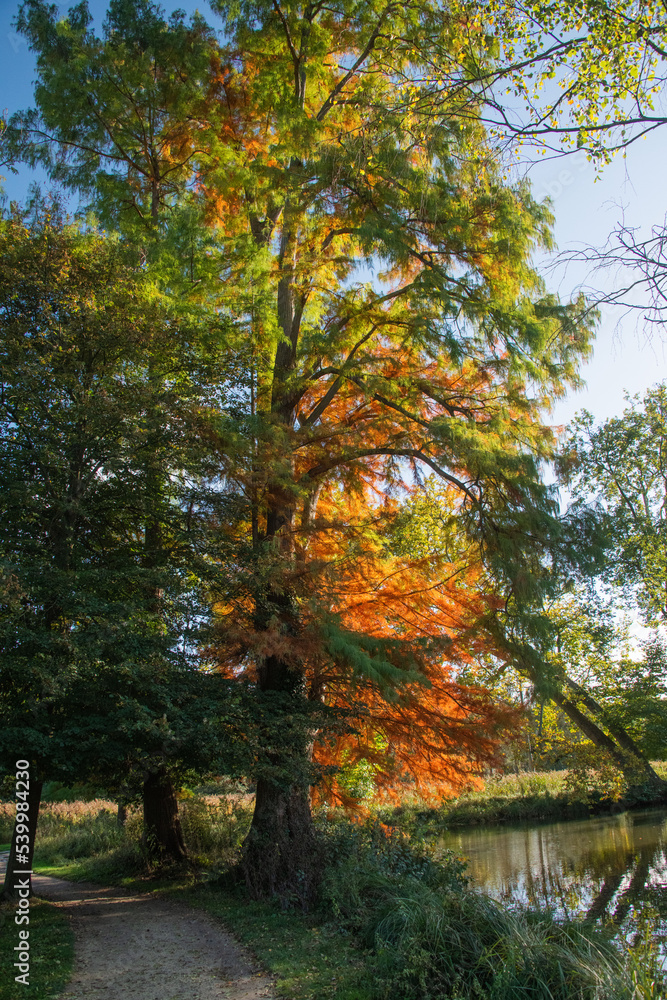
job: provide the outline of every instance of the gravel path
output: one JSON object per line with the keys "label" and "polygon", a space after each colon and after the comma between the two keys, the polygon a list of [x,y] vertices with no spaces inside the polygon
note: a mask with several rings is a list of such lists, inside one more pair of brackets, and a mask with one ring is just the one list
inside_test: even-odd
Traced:
{"label": "gravel path", "polygon": [[75,960],[73,977],[60,1000],[257,1000],[274,997],[270,980],[255,969],[249,957],[217,921],[205,914],[178,903],[143,894],[133,895],[120,890],[42,876],[33,876],[34,894],[55,903],[70,916],[75,936]]}

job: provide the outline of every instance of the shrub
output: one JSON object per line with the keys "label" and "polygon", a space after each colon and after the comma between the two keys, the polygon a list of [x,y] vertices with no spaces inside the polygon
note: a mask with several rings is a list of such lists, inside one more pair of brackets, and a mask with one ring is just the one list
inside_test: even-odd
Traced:
{"label": "shrub", "polygon": [[571,798],[589,803],[604,800],[617,802],[627,793],[628,783],[621,770],[609,754],[587,744],[584,744],[577,748],[577,753],[565,779],[565,789]]}

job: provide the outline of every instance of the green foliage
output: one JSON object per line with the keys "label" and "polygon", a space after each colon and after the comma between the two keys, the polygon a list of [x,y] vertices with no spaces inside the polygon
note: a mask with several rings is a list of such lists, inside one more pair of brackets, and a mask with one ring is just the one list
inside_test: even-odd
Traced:
{"label": "green foliage", "polygon": [[199,489],[208,459],[192,428],[201,422],[208,397],[208,349],[199,318],[165,302],[132,246],[96,230],[68,224],[49,203],[36,206],[31,228],[18,212],[0,224],[0,316],[2,320],[0,430],[0,581],[1,758],[10,770],[19,750],[31,761],[33,775],[66,781],[94,780],[115,789],[136,770],[167,759],[174,768],[239,772],[248,761],[224,764],[218,753],[222,746],[239,749],[219,719],[227,711],[228,724],[238,711],[239,697],[221,676],[202,672],[198,647],[207,618],[203,579],[202,508],[209,512],[210,499]]}
{"label": "green foliage", "polygon": [[629,636],[627,620],[620,619],[612,605],[614,593],[608,594],[605,600],[579,592],[555,602],[547,611],[553,631],[553,648],[547,655],[548,668],[543,674],[537,687],[541,707],[531,709],[533,731],[536,743],[536,752],[543,762],[551,761],[569,767],[575,763],[568,758],[568,743],[575,751],[582,738],[573,737],[572,725],[565,720],[562,712],[543,707],[552,685],[564,684],[563,690],[583,708],[582,689],[593,696],[598,709],[597,721],[608,733],[621,729],[632,738],[647,758],[660,760],[664,757],[667,720],[665,700],[667,677],[667,653],[657,634],[641,643],[637,654],[632,657],[628,654]]}
{"label": "green foliage", "polygon": [[609,539],[606,566],[606,579],[622,589],[631,604],[636,601],[646,621],[651,624],[667,620],[667,502],[665,490],[667,443],[667,384],[659,383],[647,392],[642,400],[639,396],[627,400],[630,404],[620,417],[615,417],[595,428],[593,416],[585,411],[578,417],[563,448],[560,460],[561,475],[577,504],[597,504]]}
{"label": "green foliage", "polygon": [[489,87],[494,96],[485,115],[495,134],[519,145],[532,141],[542,152],[578,149],[601,164],[609,161],[614,153],[665,122],[658,96],[664,86],[667,30],[664,7],[658,0],[604,0],[581,0],[575,4],[562,0],[490,0],[482,6],[462,1],[453,7],[466,15],[472,31],[487,31],[492,39],[493,64],[468,68],[467,86]]}
{"label": "green foliage", "polygon": [[49,169],[53,179],[94,197],[93,206],[105,225],[122,220],[125,231],[151,232],[163,211],[187,196],[188,182],[192,182],[197,131],[204,109],[204,90],[213,51],[213,35],[199,14],[194,16],[189,26],[177,11],[168,21],[154,3],[110,0],[101,39],[95,35],[87,2],[72,8],[68,18],[60,18],[55,7],[33,0],[22,4],[16,25],[38,56],[39,83],[35,94],[40,111],[14,117],[11,127],[30,139],[22,154],[32,163],[41,162]]}
{"label": "green foliage", "polygon": [[[380,887],[402,879],[413,880],[434,889],[463,889],[468,883],[465,873],[465,864],[450,852],[442,852],[436,856],[427,848],[410,842],[400,831],[389,831],[380,823],[371,820],[362,825],[353,825],[347,820],[338,821],[320,818],[318,824],[319,835],[326,840],[329,869],[322,890],[323,905],[332,909],[334,913],[359,928],[368,904],[367,894],[376,878]],[[359,882],[347,882],[352,873]]]}
{"label": "green foliage", "polygon": [[485,895],[467,887],[463,864],[452,856],[435,859],[398,836],[387,837],[377,828],[334,837],[333,862],[324,881],[324,901],[341,923],[374,950],[372,962],[377,980],[375,996],[396,998],[475,997],[519,998],[528,995],[546,998],[632,997],[633,991],[619,956],[601,937],[589,934],[577,925],[560,925],[540,914],[510,913]]}
{"label": "green foliage", "polygon": [[231,865],[239,855],[242,842],[250,825],[252,814],[252,804],[247,796],[236,795],[225,797],[193,797],[181,801],[179,811],[185,840],[189,851],[199,863],[209,867],[214,866]]}
{"label": "green foliage", "polygon": [[[347,795],[360,802],[370,802],[378,792],[375,780],[379,765],[365,757],[351,762],[349,751],[344,751],[342,756],[339,770],[337,774],[337,782]],[[373,741],[374,750],[390,752],[388,740],[378,734]]]}
{"label": "green foliage", "polygon": [[611,757],[590,744],[581,744],[570,763],[565,780],[565,789],[569,796],[579,801],[592,802],[603,800],[614,802],[621,800],[628,790],[628,783],[621,770]]}
{"label": "green foliage", "polygon": [[651,759],[662,760],[667,758],[667,651],[657,636],[643,644],[641,659],[621,658],[613,667],[602,690],[605,705],[610,719],[626,729]]}

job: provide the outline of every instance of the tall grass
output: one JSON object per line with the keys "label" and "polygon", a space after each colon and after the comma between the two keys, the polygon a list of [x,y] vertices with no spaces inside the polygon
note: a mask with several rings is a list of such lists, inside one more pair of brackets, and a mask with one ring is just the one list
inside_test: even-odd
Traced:
{"label": "tall grass", "polygon": [[[125,827],[118,827],[116,806],[113,802],[97,799],[90,802],[61,802],[44,804],[40,811],[35,848],[35,864],[46,868],[61,868],[73,862],[81,862],[76,875],[96,880],[113,881],[145,871],[151,866],[142,845],[142,817],[139,808],[129,808]],[[194,864],[220,868],[233,863],[250,822],[250,807],[247,796],[191,796],[181,802],[179,810],[185,841]]]}
{"label": "tall grass", "polygon": [[[572,772],[564,770],[547,772],[527,772],[489,777],[481,787],[444,801],[435,808],[420,800],[408,801],[394,809],[382,807],[377,810],[378,817],[412,832],[422,827],[446,828],[510,822],[543,821],[582,817],[616,806],[616,801],[587,792],[574,781]],[[667,777],[667,762],[652,762],[656,772],[662,777]],[[634,804],[644,807],[651,804],[650,800],[635,796],[632,801],[625,802],[626,806]]]}
{"label": "tall grass", "polygon": [[240,847],[250,825],[254,800],[252,795],[235,794],[226,796],[215,795],[201,796],[193,796],[180,802],[180,815],[185,840],[189,850],[200,864],[207,866],[228,866],[237,859]]}
{"label": "tall grass", "polygon": [[[342,846],[333,852],[337,862],[327,870],[323,891],[323,904],[344,928],[373,950],[377,1000],[481,1000],[627,1000],[652,1000],[665,994],[654,943],[646,939],[644,952],[617,949],[601,932],[577,923],[562,924],[545,914],[506,909],[482,893],[469,887],[460,862],[448,855],[438,858],[412,847],[402,838],[388,837],[377,829],[355,834],[344,833]],[[647,956],[652,957],[652,976],[641,975],[649,964]]]}
{"label": "tall grass", "polygon": [[14,803],[8,802],[0,802],[0,843],[9,843],[11,838],[14,824],[15,812],[16,812]]}

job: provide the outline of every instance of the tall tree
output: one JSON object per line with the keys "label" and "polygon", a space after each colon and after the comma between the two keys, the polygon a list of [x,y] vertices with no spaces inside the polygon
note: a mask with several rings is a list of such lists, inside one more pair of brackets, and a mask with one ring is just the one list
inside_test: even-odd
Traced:
{"label": "tall tree", "polygon": [[[564,305],[545,294],[528,258],[535,247],[549,242],[549,216],[523,185],[507,186],[483,126],[474,87],[460,88],[469,56],[487,59],[483,28],[471,34],[465,20],[429,0],[400,5],[340,4],[244,3],[238,9],[215,3],[224,20],[225,42],[210,54],[208,75],[191,99],[198,109],[197,150],[188,161],[197,193],[187,203],[201,209],[223,251],[217,302],[247,333],[248,395],[220,419],[221,467],[228,489],[242,496],[249,519],[228,524],[221,535],[218,597],[220,654],[248,667],[260,697],[279,700],[286,719],[304,716],[309,676],[322,659],[336,666],[339,678],[360,676],[386,699],[427,679],[444,661],[447,630],[440,620],[437,643],[427,629],[419,646],[416,625],[403,630],[399,616],[369,602],[365,615],[350,615],[350,596],[373,547],[364,526],[391,493],[432,471],[450,486],[462,534],[520,590],[532,561],[524,555],[526,537],[544,546],[555,510],[553,499],[538,479],[538,461],[552,452],[552,433],[541,421],[542,408],[577,380],[577,364],[587,350],[590,330],[583,318],[583,303]],[[99,42],[90,31],[82,4],[63,22],[40,0],[27,0],[20,25],[38,55],[42,128],[74,185],[85,162],[87,182],[103,198],[115,197],[107,173],[123,185],[128,162],[115,159],[117,119],[106,96],[95,91],[92,100],[107,129],[92,155],[82,135],[95,136],[95,125],[57,95],[74,59],[79,88],[133,38],[132,17],[161,19],[156,6],[138,1],[111,4],[115,27]],[[278,747],[270,772],[258,776],[255,816],[245,847],[246,872],[257,893],[269,893],[307,869],[312,832],[308,797],[310,737],[307,730],[289,762]],[[358,558],[339,595],[322,586],[342,565],[337,553],[346,545]],[[406,595],[410,616],[425,608],[421,583],[418,600]],[[187,29],[161,20],[160,38]],[[158,68],[157,48],[147,45],[145,59]],[[338,495],[356,496],[356,505],[337,502]],[[191,128],[192,117],[173,105]]]}
{"label": "tall tree", "polygon": [[[66,224],[57,218],[57,205],[39,207],[32,226],[19,213],[2,222],[0,229],[0,418],[2,619],[0,658],[2,677],[3,759],[17,756],[31,760],[33,781],[71,776],[73,766],[109,779],[114,766],[120,773],[143,754],[147,773],[164,771],[186,737],[169,737],[176,706],[191,698],[198,623],[205,612],[200,574],[203,563],[199,511],[208,501],[197,484],[206,473],[206,453],[193,429],[200,426],[211,391],[200,336],[202,322],[165,304],[131,248],[102,233]],[[146,448],[170,485],[151,512],[162,528],[160,560],[147,565],[145,558]],[[121,730],[113,753],[84,751],[87,715],[97,717],[100,698]],[[133,671],[142,671],[145,685],[144,718],[138,709],[131,725]],[[201,719],[212,713],[210,684],[203,690]],[[217,319],[210,317],[203,330],[214,343]],[[157,587],[164,597],[158,609],[150,596]],[[164,690],[159,698],[154,692],[158,677]],[[158,395],[153,375],[160,370]]]}
{"label": "tall tree", "polygon": [[[538,422],[539,407],[572,377],[587,338],[575,309],[532,299],[540,284],[526,264],[531,245],[547,237],[546,218],[525,189],[502,187],[471,103],[464,118],[457,98],[445,116],[424,82],[425,69],[456,46],[456,26],[433,5],[370,9],[256,6],[227,21],[237,40],[225,85],[230,95],[224,172],[207,171],[202,181],[221,228],[233,233],[243,217],[259,251],[272,253],[272,265],[261,294],[273,297],[274,313],[250,326],[257,348],[256,451],[229,473],[250,496],[257,515],[253,533],[263,572],[252,574],[244,592],[254,620],[256,670],[260,688],[299,691],[304,673],[305,601],[316,608],[322,572],[314,536],[344,539],[364,549],[353,517],[339,509],[340,523],[329,526],[322,506],[337,489],[362,495],[368,515],[381,497],[424,469],[435,472],[455,490],[457,511],[488,554],[508,556],[525,509],[548,516],[550,504],[535,475],[535,455],[549,450],[549,432]],[[367,646],[375,628],[358,617],[343,637],[322,628],[332,607],[315,615],[324,657],[363,671],[379,687],[383,668],[386,687],[405,687],[426,671],[416,649],[394,621],[390,643]],[[264,873],[264,892],[276,885],[283,857],[289,854],[308,823],[306,789],[286,790],[259,782],[255,818],[246,846],[246,868]],[[373,282],[365,280],[358,261],[382,270]],[[386,614],[376,593],[376,621]],[[528,399],[528,380],[537,392]]]}

